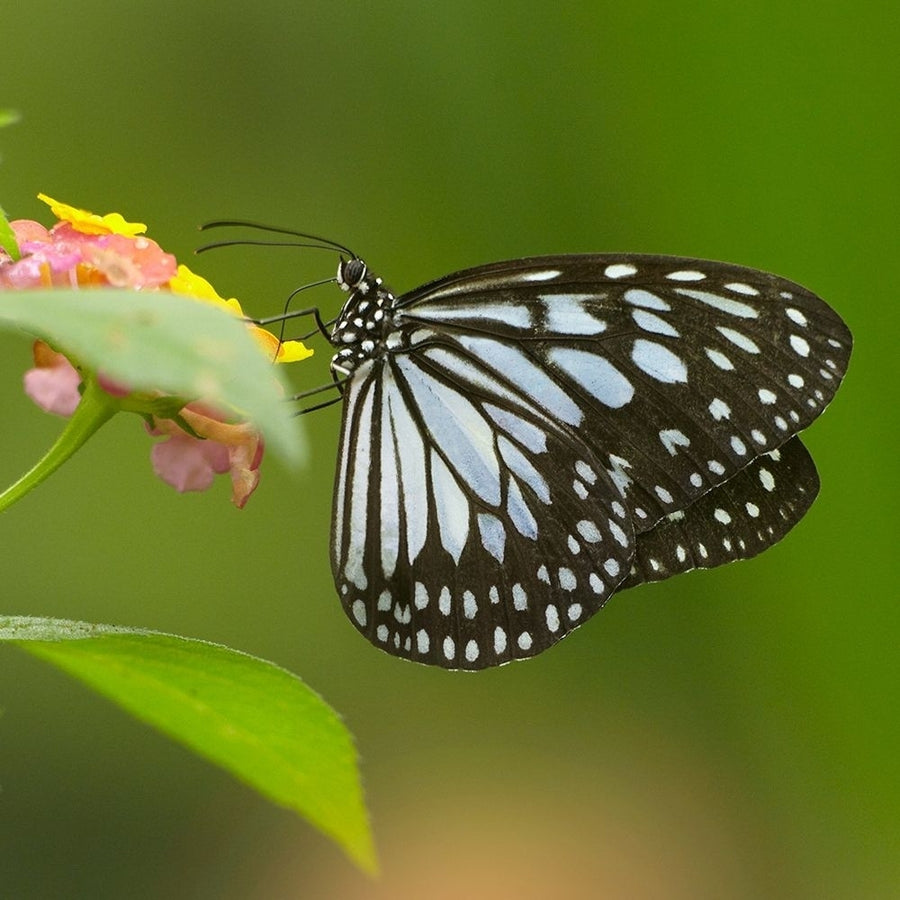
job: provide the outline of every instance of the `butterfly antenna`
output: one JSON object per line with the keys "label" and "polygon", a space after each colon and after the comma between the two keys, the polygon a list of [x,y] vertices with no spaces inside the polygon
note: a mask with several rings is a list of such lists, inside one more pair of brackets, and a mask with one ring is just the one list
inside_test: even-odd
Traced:
{"label": "butterfly antenna", "polygon": [[348,247],[335,241],[313,234],[276,226],[271,226],[256,222],[245,220],[217,220],[201,225],[200,230],[204,231],[221,227],[241,227],[254,229],[276,234],[282,234],[317,242],[313,245],[305,244],[294,245],[294,246],[317,247],[345,253],[355,259],[359,256]]}

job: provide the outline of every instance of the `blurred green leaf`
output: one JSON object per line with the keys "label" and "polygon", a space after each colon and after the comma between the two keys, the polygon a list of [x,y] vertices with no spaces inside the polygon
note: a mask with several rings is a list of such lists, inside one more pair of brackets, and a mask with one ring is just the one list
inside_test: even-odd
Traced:
{"label": "blurred green leaf", "polygon": [[137,390],[158,390],[190,398],[199,397],[238,411],[254,422],[272,446],[288,461],[300,462],[305,454],[305,441],[280,385],[278,368],[268,361],[240,319],[213,305],[171,293],[112,289],[71,291],[56,289],[0,292],[0,326],[17,327],[44,339],[108,376]]}
{"label": "blurred green leaf", "polygon": [[21,256],[15,235],[10,226],[4,210],[0,207],[0,248],[6,251],[13,260],[18,260]]}
{"label": "blurred green leaf", "polygon": [[0,641],[9,641],[75,676],[135,715],[227,770],[276,803],[295,810],[341,846],[350,858],[369,873],[376,869],[375,854],[363,799],[353,739],[335,712],[299,678],[269,662],[215,644],[149,631],[55,619],[0,616]]}
{"label": "blurred green leaf", "polygon": [[10,109],[0,109],[0,127],[4,127],[9,125],[14,124],[20,120],[21,116],[18,111]]}

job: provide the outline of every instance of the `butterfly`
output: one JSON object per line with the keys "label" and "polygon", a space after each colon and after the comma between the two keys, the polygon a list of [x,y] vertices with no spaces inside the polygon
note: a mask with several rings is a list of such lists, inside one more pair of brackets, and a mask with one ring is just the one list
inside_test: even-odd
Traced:
{"label": "butterfly", "polygon": [[741,266],[687,258],[630,254],[553,255],[492,263],[450,274],[397,297],[349,248],[326,242],[343,253],[335,280],[348,295],[330,333],[333,377],[341,386],[343,411],[333,506],[330,559],[337,592],[351,622],[371,643],[392,655],[447,668],[477,670],[540,654],[590,618],[618,590],[752,557],[779,541],[807,512],[819,489],[816,467],[797,435],[820,415],[839,387],[850,357],[853,337],[840,317],[816,294],[784,278]]}
{"label": "butterfly", "polygon": [[331,334],[334,374],[345,380],[331,542],[333,578],[348,618],[367,639],[390,654],[452,669],[480,669],[539,654],[591,617],[617,590],[756,555],[782,538],[808,510],[818,491],[817,469],[797,435],[819,415],[834,395],[847,368],[853,338],[841,318],[813,293],[783,278],[735,265],[664,256],[602,254],[549,256],[494,263],[454,273],[397,297],[356,256],[339,264],[337,282],[348,295]]}

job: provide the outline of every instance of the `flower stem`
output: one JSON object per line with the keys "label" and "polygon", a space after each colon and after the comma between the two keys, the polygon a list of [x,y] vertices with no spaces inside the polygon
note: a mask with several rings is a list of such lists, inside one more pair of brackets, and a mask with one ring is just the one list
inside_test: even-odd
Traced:
{"label": "flower stem", "polygon": [[79,404],[60,436],[43,458],[26,474],[0,494],[0,513],[42,482],[66,461],[106,422],[121,408],[118,401],[101,389],[94,378],[88,378]]}

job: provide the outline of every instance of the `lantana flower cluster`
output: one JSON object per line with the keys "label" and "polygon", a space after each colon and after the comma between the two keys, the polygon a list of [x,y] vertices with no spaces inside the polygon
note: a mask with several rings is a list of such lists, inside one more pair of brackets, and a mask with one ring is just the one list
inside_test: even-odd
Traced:
{"label": "lantana flower cluster", "polygon": [[[0,248],[0,291],[58,287],[91,288],[107,286],[147,291],[168,291],[220,306],[237,316],[244,316],[238,300],[221,298],[209,282],[194,273],[147,236],[145,224],[127,222],[118,212],[101,216],[63,204],[40,194],[59,221],[49,229],[30,219],[10,222],[21,254],[17,260]],[[155,473],[178,491],[207,490],[217,474],[231,474],[233,503],[242,508],[257,485],[264,448],[263,437],[251,423],[232,418],[197,398],[179,408],[173,419],[154,414],[162,407],[158,402],[150,403],[144,417],[150,435],[165,437],[150,450]],[[34,366],[23,375],[26,394],[45,411],[70,417],[79,405],[87,373],[64,350],[37,339],[33,346]],[[268,331],[248,324],[266,357],[277,362],[292,362],[312,355],[299,341],[282,342]],[[131,393],[128,386],[115,384],[100,373],[95,374],[100,387],[112,396],[124,397]],[[140,395],[156,401],[163,393],[145,394]]]}

